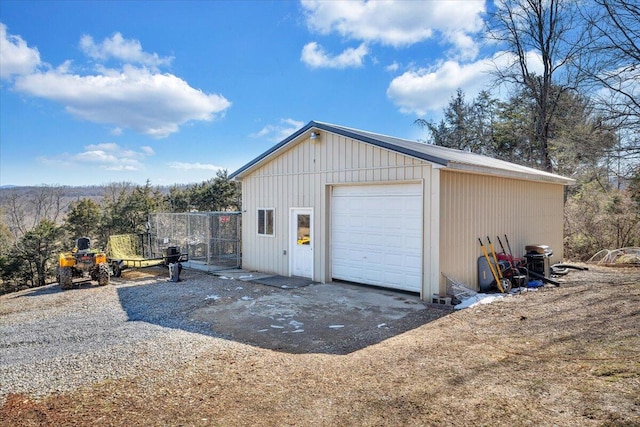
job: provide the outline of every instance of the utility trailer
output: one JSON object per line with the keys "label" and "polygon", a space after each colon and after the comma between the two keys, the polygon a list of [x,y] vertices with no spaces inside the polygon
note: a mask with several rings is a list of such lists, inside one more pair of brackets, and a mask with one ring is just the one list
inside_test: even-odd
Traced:
{"label": "utility trailer", "polygon": [[181,270],[181,263],[188,261],[188,253],[182,253],[179,246],[168,246],[161,249],[161,252],[153,252],[149,233],[143,233],[141,234],[131,234],[115,235],[109,236],[108,251],[107,261],[112,271],[114,277],[120,277],[123,271],[127,269],[138,268],[144,268],[162,265],[166,267],[170,267],[177,264]]}

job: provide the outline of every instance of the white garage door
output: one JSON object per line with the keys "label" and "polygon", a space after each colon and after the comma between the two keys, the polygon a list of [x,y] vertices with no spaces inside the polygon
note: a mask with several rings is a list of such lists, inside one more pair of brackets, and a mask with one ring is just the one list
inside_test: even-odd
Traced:
{"label": "white garage door", "polygon": [[337,186],[333,188],[331,203],[331,248],[332,278],[417,292],[421,292],[422,273],[422,184],[394,184],[383,185]]}

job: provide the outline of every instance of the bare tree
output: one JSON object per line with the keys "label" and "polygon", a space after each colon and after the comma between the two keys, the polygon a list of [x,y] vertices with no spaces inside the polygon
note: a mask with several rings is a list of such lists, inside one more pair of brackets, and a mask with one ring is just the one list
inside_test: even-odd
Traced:
{"label": "bare tree", "polygon": [[[635,0],[593,0],[597,7],[585,7],[583,14],[590,27],[587,61],[582,63],[582,70],[594,85],[593,92],[599,94],[598,99],[609,117],[623,122],[636,128],[640,127],[640,4]],[[596,91],[603,87],[605,91]]]}
{"label": "bare tree", "polygon": [[572,67],[581,51],[583,31],[578,27],[582,24],[574,0],[504,0],[498,3],[496,11],[489,20],[489,28],[488,37],[495,41],[503,51],[495,63],[502,64],[495,69],[498,82],[514,84],[534,100],[536,105],[535,120],[535,141],[539,154],[539,167],[550,172],[554,170],[549,151],[550,127],[556,114],[560,97],[566,91],[577,89],[579,81]]}
{"label": "bare tree", "polygon": [[66,188],[58,186],[40,186],[31,188],[26,192],[23,190],[13,192],[7,197],[5,211],[8,220],[7,222],[15,240],[17,240],[28,232],[34,229],[44,220],[48,220],[54,223],[59,223],[66,208],[64,200]]}
{"label": "bare tree", "polygon": [[611,125],[617,127],[619,139],[617,146],[610,152],[613,173],[619,179],[625,179],[634,173],[640,154],[640,4],[635,0],[596,0],[584,4],[582,14],[590,29],[586,54],[579,64],[588,84],[595,105],[599,112]]}
{"label": "bare tree", "polygon": [[[7,227],[12,237],[12,247],[2,263],[0,275],[4,280],[17,281],[17,284],[44,285],[51,273],[52,266],[60,247],[60,239],[63,233],[63,228],[59,226],[66,207],[64,197],[67,190],[63,187],[55,186],[40,186],[24,189],[17,189],[11,192],[3,203]],[[9,284],[4,283],[4,289]]]}

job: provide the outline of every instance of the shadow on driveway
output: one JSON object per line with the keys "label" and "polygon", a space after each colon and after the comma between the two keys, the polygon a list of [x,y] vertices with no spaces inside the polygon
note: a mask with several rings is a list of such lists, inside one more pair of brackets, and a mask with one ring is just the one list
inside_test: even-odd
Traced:
{"label": "shadow on driveway", "polygon": [[426,306],[417,295],[347,283],[313,284],[299,288],[269,286],[253,282],[213,276],[184,269],[180,283],[168,282],[165,277],[135,282],[127,281],[117,288],[120,302],[130,321],[140,321],[236,341],[242,343],[288,353],[312,353],[347,354],[415,328],[445,315],[446,311]]}
{"label": "shadow on driveway", "polygon": [[14,296],[9,296],[9,298],[22,298],[39,297],[37,296],[56,294],[64,292],[70,293],[75,290],[82,289],[86,289],[94,287],[98,287],[97,282],[93,282],[89,280],[84,280],[75,282],[73,289],[62,290],[58,283],[52,283],[45,285],[41,287],[31,288],[25,289],[31,291],[26,293],[18,293]]}

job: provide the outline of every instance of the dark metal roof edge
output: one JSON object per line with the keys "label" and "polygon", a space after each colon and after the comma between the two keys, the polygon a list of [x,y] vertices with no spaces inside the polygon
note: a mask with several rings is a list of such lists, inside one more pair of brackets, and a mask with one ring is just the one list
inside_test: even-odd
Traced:
{"label": "dark metal roof edge", "polygon": [[253,166],[272,154],[302,134],[306,132],[310,129],[315,126],[315,122],[312,121],[291,135],[262,154],[243,166],[241,168],[229,175],[229,179],[233,179],[240,175],[245,171],[249,169]]}
{"label": "dark metal roof edge", "polygon": [[356,130],[351,130],[322,123],[312,122],[310,123],[315,123],[315,127],[319,129],[339,134],[346,137],[358,140],[383,148],[420,159],[441,165],[446,166],[448,165],[448,160],[409,149],[368,136],[360,133]]}
{"label": "dark metal roof edge", "polygon": [[[311,121],[304,126],[285,139],[240,168],[236,171],[229,175],[229,179],[233,179],[242,175],[242,174],[290,143],[301,135],[314,128],[324,131],[333,133],[367,143],[402,154],[447,167],[452,167],[453,170],[465,170],[464,163],[456,162],[407,148],[370,136],[369,132],[361,131],[321,122]],[[562,180],[565,185],[571,185],[570,178],[559,176],[546,177],[535,173],[535,180],[561,183]],[[486,169],[487,173],[500,176],[512,175],[499,168],[487,167],[481,167],[481,169]],[[529,173],[521,171],[513,171],[513,175],[519,175],[525,178]],[[459,168],[454,165],[463,166]],[[388,137],[395,139],[400,138]]]}
{"label": "dark metal roof edge", "polygon": [[309,123],[282,141],[271,148],[236,171],[229,175],[229,179],[234,179],[261,161],[288,144],[297,138],[302,134],[313,128],[338,134],[342,136],[354,139],[393,151],[444,166],[448,166],[448,160],[433,156],[406,148],[360,133],[356,130],[352,130],[314,121],[310,121]]}

